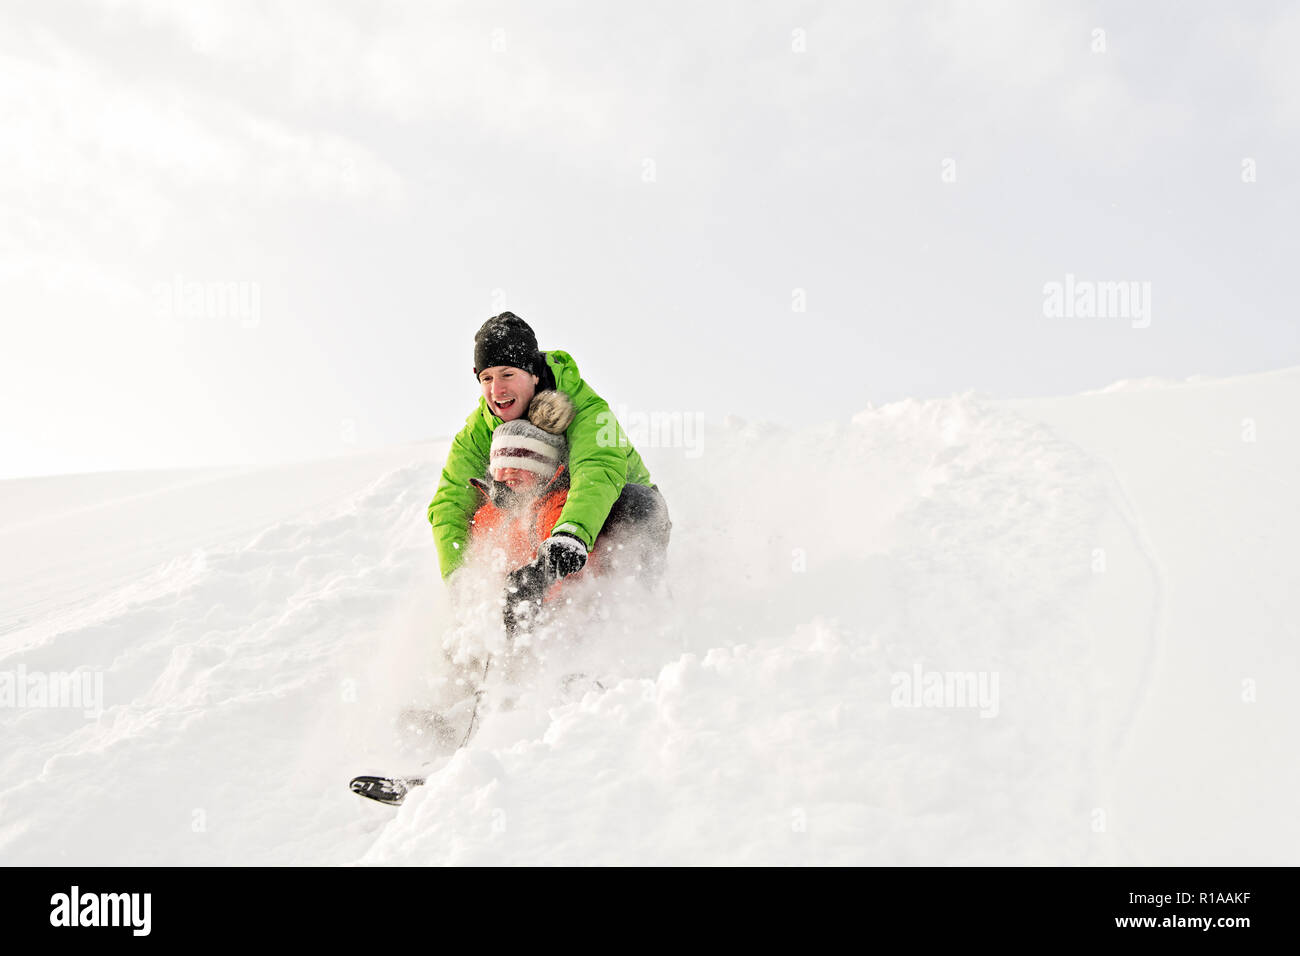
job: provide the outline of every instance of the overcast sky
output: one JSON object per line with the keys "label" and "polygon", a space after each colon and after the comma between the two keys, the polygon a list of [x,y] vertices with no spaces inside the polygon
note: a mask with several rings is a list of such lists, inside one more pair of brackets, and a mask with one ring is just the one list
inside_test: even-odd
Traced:
{"label": "overcast sky", "polygon": [[[1300,7],[1279,4],[1133,3],[361,3],[124,0],[9,4],[0,9],[0,477],[96,470],[275,461],[451,435],[475,405],[471,336],[486,317],[508,308],[531,322],[543,347],[569,350],[590,383],[617,409],[797,422],[844,421],[867,404],[976,391],[999,397],[1072,393],[1126,378],[1237,374],[1300,364],[1295,286],[1300,158]],[[1136,283],[1123,315],[1089,308],[1076,290],[1098,282]],[[1070,314],[1045,315],[1050,283],[1072,290]]]}

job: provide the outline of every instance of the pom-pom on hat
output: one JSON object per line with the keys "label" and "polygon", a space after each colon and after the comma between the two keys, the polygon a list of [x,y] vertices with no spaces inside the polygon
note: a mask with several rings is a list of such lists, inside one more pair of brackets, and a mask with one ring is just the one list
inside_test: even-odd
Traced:
{"label": "pom-pom on hat", "polygon": [[575,417],[575,409],[572,401],[566,393],[556,390],[544,390],[536,393],[530,403],[527,413],[528,420],[538,427],[554,435],[563,435]]}

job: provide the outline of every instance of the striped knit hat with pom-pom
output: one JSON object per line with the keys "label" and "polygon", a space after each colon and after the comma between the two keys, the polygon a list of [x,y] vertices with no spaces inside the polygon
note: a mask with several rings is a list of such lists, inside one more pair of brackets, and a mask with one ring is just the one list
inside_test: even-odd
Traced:
{"label": "striped knit hat with pom-pom", "polygon": [[552,434],[534,425],[525,418],[502,423],[493,432],[489,461],[489,473],[501,468],[516,468],[532,472],[546,479],[552,477],[566,456],[567,443],[563,435]]}

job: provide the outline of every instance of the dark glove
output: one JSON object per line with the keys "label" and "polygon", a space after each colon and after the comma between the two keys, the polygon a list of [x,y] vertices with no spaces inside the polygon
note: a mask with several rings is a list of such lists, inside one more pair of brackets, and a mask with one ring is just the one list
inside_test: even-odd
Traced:
{"label": "dark glove", "polygon": [[540,606],[546,592],[555,581],[584,568],[587,558],[586,546],[576,536],[563,532],[550,536],[539,548],[537,559],[511,572],[507,577],[504,622],[508,634],[514,636],[522,618]]}
{"label": "dark glove", "polygon": [[488,476],[484,478],[471,478],[469,484],[479,491],[483,498],[490,501],[499,508],[509,510],[515,508],[522,500],[518,493],[507,485]]}
{"label": "dark glove", "polygon": [[560,532],[550,536],[539,549],[538,559],[545,562],[547,568],[553,579],[557,580],[582,569],[585,565],[588,554],[585,544],[576,536],[566,532]]}
{"label": "dark glove", "polygon": [[540,558],[536,561],[523,566],[510,573],[507,578],[505,593],[504,623],[508,636],[514,636],[521,619],[539,607],[549,584],[546,566]]}

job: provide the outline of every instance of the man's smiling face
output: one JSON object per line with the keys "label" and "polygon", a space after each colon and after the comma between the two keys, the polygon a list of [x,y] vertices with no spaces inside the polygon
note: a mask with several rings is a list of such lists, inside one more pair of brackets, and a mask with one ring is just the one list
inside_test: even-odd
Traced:
{"label": "man's smiling face", "polygon": [[512,421],[524,417],[539,380],[538,376],[518,368],[506,366],[497,366],[480,370],[478,374],[484,397],[493,413],[505,421]]}

